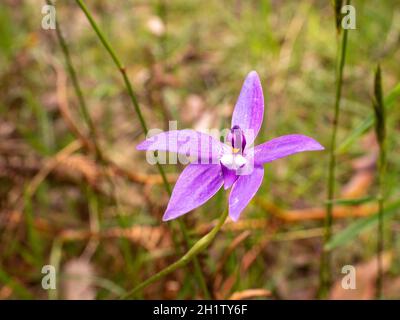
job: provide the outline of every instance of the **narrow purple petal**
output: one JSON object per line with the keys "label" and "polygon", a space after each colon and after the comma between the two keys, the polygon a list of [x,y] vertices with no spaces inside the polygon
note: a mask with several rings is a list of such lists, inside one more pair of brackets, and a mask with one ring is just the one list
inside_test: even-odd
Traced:
{"label": "narrow purple petal", "polygon": [[262,88],[259,77],[256,71],[252,71],[247,76],[242,87],[239,97],[234,109],[232,117],[232,128],[235,126],[239,126],[244,132],[246,137],[246,141],[248,145],[252,144],[260,129],[262,124],[264,111],[264,101]]}
{"label": "narrow purple petal", "polygon": [[249,175],[244,175],[240,176],[234,184],[231,191],[229,201],[229,215],[233,221],[237,221],[243,209],[247,206],[258,190],[262,182],[264,173],[264,169],[261,167],[254,167],[253,173]]}
{"label": "narrow purple petal", "polygon": [[211,162],[216,163],[225,145],[211,136],[194,130],[186,129],[184,130],[176,130],[163,132],[145,140],[137,146],[137,150],[168,151],[186,155],[186,156],[191,157],[194,161],[199,160],[206,160],[204,161],[199,163],[211,163],[207,160],[216,160]]}
{"label": "narrow purple petal", "polygon": [[230,188],[236,180],[238,176],[237,177],[236,172],[237,171],[228,169],[228,168],[221,164],[222,171],[224,180],[224,189],[226,190]]}
{"label": "narrow purple petal", "polygon": [[183,171],[179,177],[173,191],[165,213],[163,217],[163,221],[166,221],[174,219],[194,209],[208,201],[222,186],[223,182],[221,167],[219,164],[215,165],[193,164],[189,164]]}
{"label": "narrow purple petal", "polygon": [[295,134],[287,135],[275,138],[262,144],[258,145],[254,148],[254,164],[259,165],[269,162],[294,154],[305,151],[313,151],[322,150],[325,148],[315,140],[309,137],[303,135]]}

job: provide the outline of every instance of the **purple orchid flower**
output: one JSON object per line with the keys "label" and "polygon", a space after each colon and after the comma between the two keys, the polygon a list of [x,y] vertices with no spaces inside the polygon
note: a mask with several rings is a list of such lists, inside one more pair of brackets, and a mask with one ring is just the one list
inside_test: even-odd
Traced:
{"label": "purple orchid flower", "polygon": [[300,152],[321,150],[325,149],[318,142],[309,137],[297,134],[285,135],[271,140],[257,146],[251,147],[262,125],[264,110],[264,101],[262,87],[257,73],[253,71],[246,77],[232,116],[232,128],[227,136],[228,144],[223,143],[207,134],[188,129],[163,132],[144,141],[137,146],[137,150],[162,151],[168,151],[189,156],[193,161],[186,167],[178,178],[165,213],[163,217],[163,221],[175,219],[202,205],[207,201],[224,185],[225,189],[232,187],[229,199],[229,215],[233,221],[237,221],[241,213],[257,192],[262,182],[264,173],[263,164]]}

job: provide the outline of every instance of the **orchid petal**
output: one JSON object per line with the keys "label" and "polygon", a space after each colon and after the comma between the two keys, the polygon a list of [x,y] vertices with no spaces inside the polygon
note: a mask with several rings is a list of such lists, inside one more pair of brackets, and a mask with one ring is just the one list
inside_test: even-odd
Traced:
{"label": "orchid petal", "polygon": [[305,151],[313,151],[322,150],[325,148],[315,140],[309,137],[303,135],[295,134],[287,135],[275,138],[262,144],[258,145],[254,148],[254,161],[255,165],[260,165],[264,163],[270,162],[275,160],[281,158],[294,154]]}
{"label": "orchid petal", "polygon": [[240,215],[243,210],[254,196],[258,190],[261,184],[263,179],[264,171],[263,167],[257,166],[250,175],[244,175],[240,176],[234,184],[231,191],[229,199],[229,215],[233,221],[237,221]]}
{"label": "orchid petal", "polygon": [[183,215],[188,212],[200,206],[210,199],[221,187],[223,183],[223,177],[220,165],[190,164],[183,171],[179,177],[173,191],[165,213],[163,217],[163,221],[171,220]]}
{"label": "orchid petal", "polygon": [[252,144],[260,129],[262,124],[264,111],[264,101],[262,88],[259,77],[256,71],[252,71],[247,76],[244,82],[238,99],[233,112],[231,127],[237,126],[244,131],[244,132],[248,146]]}
{"label": "orchid petal", "polygon": [[145,140],[137,146],[137,150],[164,151],[174,152],[185,155],[192,158],[193,163],[201,159],[200,163],[210,163],[209,160],[215,160],[211,163],[217,163],[221,153],[225,145],[210,135],[193,130],[187,129],[183,130],[176,130],[163,132]]}
{"label": "orchid petal", "polygon": [[236,180],[237,179],[236,170],[233,170],[229,169],[223,165],[221,165],[222,169],[223,176],[224,180],[224,189],[226,190],[230,188]]}

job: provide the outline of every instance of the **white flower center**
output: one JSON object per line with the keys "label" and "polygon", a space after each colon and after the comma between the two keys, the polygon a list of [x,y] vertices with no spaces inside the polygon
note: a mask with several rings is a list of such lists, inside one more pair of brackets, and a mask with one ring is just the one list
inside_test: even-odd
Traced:
{"label": "white flower center", "polygon": [[232,170],[236,170],[240,168],[247,163],[247,161],[245,157],[238,153],[225,153],[221,158],[220,160],[222,164],[226,166],[227,168]]}

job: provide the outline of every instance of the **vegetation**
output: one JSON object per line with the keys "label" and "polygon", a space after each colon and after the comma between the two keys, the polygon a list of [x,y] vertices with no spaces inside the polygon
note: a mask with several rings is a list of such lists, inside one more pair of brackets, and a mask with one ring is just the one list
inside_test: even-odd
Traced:
{"label": "vegetation", "polygon": [[[356,11],[356,29],[338,32],[340,14],[330,1],[314,0],[291,1],[165,0],[137,1],[59,1],[55,4],[58,29],[42,29],[42,4],[35,0],[4,0],[0,7],[0,299],[106,299],[127,297],[160,299],[235,298],[301,299],[322,298],[400,298],[399,221],[399,186],[400,48],[400,3],[396,1],[351,1]],[[299,133],[313,137],[328,150],[316,153],[302,153],[265,165],[264,183],[237,222],[229,220],[221,227],[218,222],[226,207],[228,193],[223,190],[201,207],[171,222],[161,222],[170,194],[183,165],[149,165],[146,155],[135,148],[150,129],[169,130],[169,120],[178,120],[178,129],[229,129],[231,115],[244,78],[253,69],[261,78],[265,101],[265,117],[256,144],[281,135]],[[210,232],[206,247],[147,287],[130,293],[147,279],[182,258],[196,242]],[[353,265],[357,272],[357,289],[342,289],[342,267]],[[54,266],[56,273],[56,289],[43,290],[44,265]],[[346,42],[342,73],[339,69],[344,37]],[[324,269],[324,253],[329,259],[329,266]]]}

